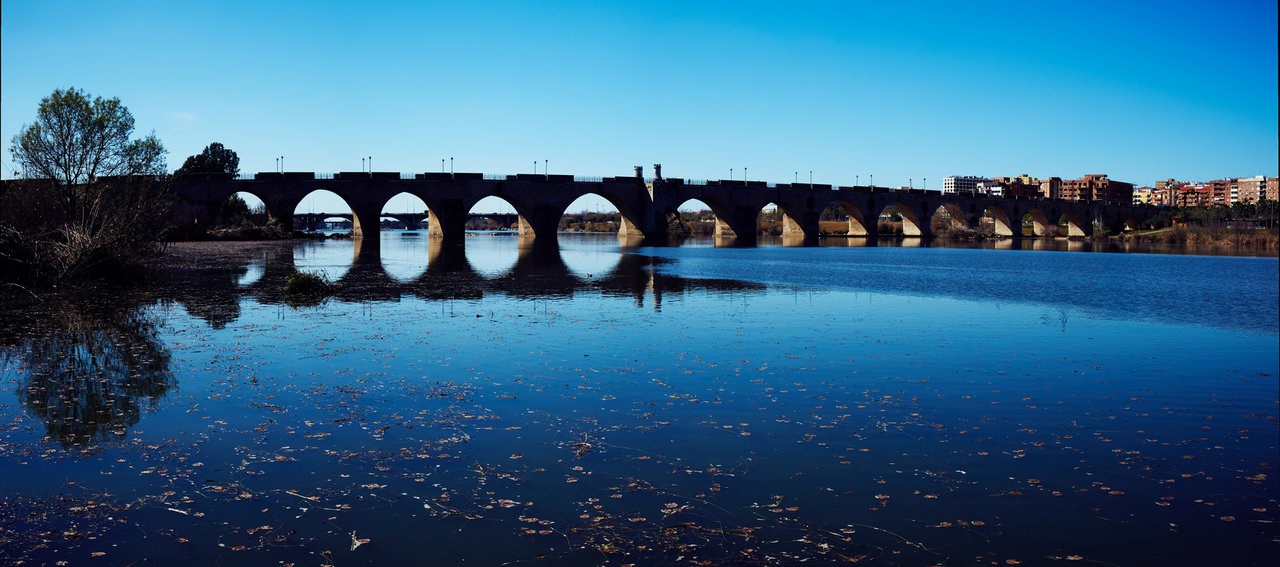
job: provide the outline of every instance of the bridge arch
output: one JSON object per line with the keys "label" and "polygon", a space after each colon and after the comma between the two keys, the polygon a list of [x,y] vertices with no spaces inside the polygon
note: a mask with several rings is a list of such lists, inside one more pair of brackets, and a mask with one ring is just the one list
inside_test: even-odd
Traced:
{"label": "bridge arch", "polygon": [[1121,210],[1117,211],[1098,210],[1095,215],[1098,230],[1105,234],[1118,234],[1128,230],[1135,230],[1141,228],[1141,221],[1135,217],[1130,215],[1130,211]]}
{"label": "bridge arch", "polygon": [[1132,214],[1128,215],[1125,215],[1122,224],[1125,231],[1141,230],[1146,221],[1146,219],[1140,217]]}
{"label": "bridge arch", "polygon": [[421,228],[421,222],[426,220],[429,208],[424,198],[409,191],[403,191],[388,198],[381,208],[380,220],[391,218],[403,224],[406,230],[417,230]]}
{"label": "bridge arch", "polygon": [[1058,226],[1065,228],[1066,236],[1071,237],[1082,237],[1086,236],[1085,227],[1091,224],[1077,211],[1068,209],[1061,214],[1058,220]]}
{"label": "bridge arch", "polygon": [[993,224],[992,229],[997,236],[1022,236],[1022,230],[1021,216],[1001,205],[992,203],[987,205],[983,212],[992,220]]}
{"label": "bridge arch", "polygon": [[784,227],[789,220],[793,225],[797,224],[785,214],[783,207],[774,202],[764,204],[757,213],[756,218],[756,234],[760,235],[780,237],[786,232],[792,232],[786,229],[791,227]]}
{"label": "bridge arch", "polygon": [[[510,230],[513,225],[522,237],[526,235],[528,223],[520,205],[501,196],[490,195],[476,201],[465,214],[465,225],[467,230],[494,230],[505,231]],[[434,223],[436,219],[432,218],[427,222]]]}
{"label": "bridge arch", "polygon": [[[863,208],[846,199],[837,199],[824,204],[819,214],[819,234],[827,233],[837,235],[842,232],[846,236],[867,236],[875,233],[875,223],[868,224],[867,219],[869,215],[865,214]],[[844,222],[843,230],[836,229],[834,223]],[[874,209],[874,201],[869,201],[867,209]]]}
{"label": "bridge arch", "polygon": [[1057,236],[1057,224],[1051,225],[1045,212],[1039,208],[1032,208],[1026,212],[1023,218],[1024,223],[1030,221],[1032,235],[1038,237],[1053,236]]}
{"label": "bridge arch", "polygon": [[275,220],[279,219],[279,216],[269,209],[267,205],[261,197],[249,191],[236,191],[228,196],[222,203],[214,224],[246,224],[264,226]]}
{"label": "bridge arch", "polygon": [[936,235],[944,235],[951,232],[959,232],[964,233],[972,229],[970,218],[974,215],[969,211],[965,211],[958,204],[951,202],[943,202],[930,213],[929,224],[932,233]]}
{"label": "bridge arch", "polygon": [[328,188],[317,188],[306,193],[289,205],[288,217],[291,221],[295,216],[304,215],[314,220],[317,216],[321,220],[337,217],[346,218],[347,214],[343,214],[342,209],[349,211],[353,235],[361,237],[367,229],[373,236],[377,234],[379,223],[377,215],[360,214],[352,204],[348,196]]}
{"label": "bridge arch", "polygon": [[805,199],[789,199],[784,195],[777,195],[774,199],[761,205],[757,211],[754,225],[756,235],[766,234],[772,236],[781,236],[785,246],[803,245],[808,241],[815,241],[819,231],[817,216],[813,213],[815,200],[811,198]]}
{"label": "bridge arch", "polygon": [[[644,237],[641,227],[643,222],[637,211],[627,205],[625,201],[606,191],[599,192],[589,191],[578,195],[570,202],[566,204],[557,221],[557,228],[564,225],[564,215],[580,213],[589,217],[584,223],[596,223],[594,228],[616,232],[619,237],[627,238]],[[594,201],[597,205],[602,200],[607,203],[606,210],[589,211],[587,207]],[[600,216],[593,219],[589,218],[593,214]],[[590,227],[579,227],[586,230]]]}
{"label": "bridge arch", "polygon": [[689,198],[678,204],[673,211],[666,214],[669,233],[683,235],[712,236],[716,238],[737,238],[737,233],[727,219],[731,218],[727,207],[723,206],[718,200],[701,198]]}
{"label": "bridge arch", "polygon": [[[928,236],[930,227],[923,221],[926,217],[914,207],[900,200],[889,200],[877,213],[877,221],[888,212],[892,214],[896,213],[896,217],[901,221],[901,232],[903,236]],[[927,209],[928,205],[924,203],[922,208]]]}

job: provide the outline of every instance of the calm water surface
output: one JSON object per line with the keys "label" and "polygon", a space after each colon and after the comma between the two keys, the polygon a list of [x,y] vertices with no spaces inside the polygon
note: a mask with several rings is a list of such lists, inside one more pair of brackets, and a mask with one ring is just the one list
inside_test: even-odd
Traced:
{"label": "calm water surface", "polygon": [[[343,242],[174,246],[164,280],[142,290],[111,291],[99,301],[56,302],[39,309],[6,309],[0,332],[0,559],[9,564],[302,565],[468,564],[623,565],[721,564],[1030,565],[1270,564],[1280,551],[1277,468],[1278,279],[1276,258],[885,246],[624,248],[611,236],[561,235],[559,249],[523,249],[514,236],[479,234],[445,249],[421,233],[386,232],[379,248]],[[294,268],[323,272],[342,286],[336,298],[311,306],[283,296],[283,279]]]}

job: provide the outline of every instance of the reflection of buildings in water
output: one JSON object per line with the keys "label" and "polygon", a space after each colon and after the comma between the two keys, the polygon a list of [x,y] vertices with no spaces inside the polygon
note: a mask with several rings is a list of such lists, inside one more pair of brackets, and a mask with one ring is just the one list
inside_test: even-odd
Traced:
{"label": "reflection of buildings in water", "polygon": [[143,406],[153,405],[175,385],[168,351],[158,339],[155,322],[142,313],[141,303],[129,307],[107,306],[104,314],[86,312],[75,306],[64,304],[34,316],[37,320],[16,317],[5,321],[6,327],[17,324],[19,329],[37,329],[16,334],[7,329],[0,333],[4,355],[19,361],[24,375],[17,395],[27,411],[44,422],[48,436],[67,446],[122,439],[130,428],[140,420]]}

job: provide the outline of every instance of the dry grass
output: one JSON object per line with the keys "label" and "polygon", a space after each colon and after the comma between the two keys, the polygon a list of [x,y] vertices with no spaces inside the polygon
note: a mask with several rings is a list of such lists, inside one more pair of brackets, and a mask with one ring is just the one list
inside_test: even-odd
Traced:
{"label": "dry grass", "polygon": [[1131,241],[1194,245],[1273,249],[1280,248],[1280,229],[1205,228],[1201,227],[1179,227],[1154,232],[1125,235],[1124,238]]}

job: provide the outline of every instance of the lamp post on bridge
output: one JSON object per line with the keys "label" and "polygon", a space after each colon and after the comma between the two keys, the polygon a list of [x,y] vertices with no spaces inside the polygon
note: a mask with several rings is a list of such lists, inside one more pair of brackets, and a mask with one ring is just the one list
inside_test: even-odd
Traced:
{"label": "lamp post on bridge", "polygon": [[445,160],[443,157],[441,160],[441,173],[444,173],[445,169],[444,170],[445,164]]}
{"label": "lamp post on bridge", "polygon": [[809,172],[809,185],[812,186],[813,182],[812,171],[811,169]]}
{"label": "lamp post on bridge", "polygon": [[369,171],[372,175],[373,170],[372,165],[372,156],[368,156]]}
{"label": "lamp post on bridge", "polygon": [[550,160],[544,159],[544,175],[548,177],[549,179],[549,169],[548,165]]}
{"label": "lamp post on bridge", "polygon": [[452,157],[449,158],[450,166],[450,174],[452,175],[454,171],[453,160],[455,159]]}
{"label": "lamp post on bridge", "polygon": [[361,158],[362,162],[362,172],[367,172],[368,168],[365,162],[365,158],[363,157]]}
{"label": "lamp post on bridge", "polygon": [[285,169],[284,166],[284,156],[280,156],[280,172],[283,173]]}

